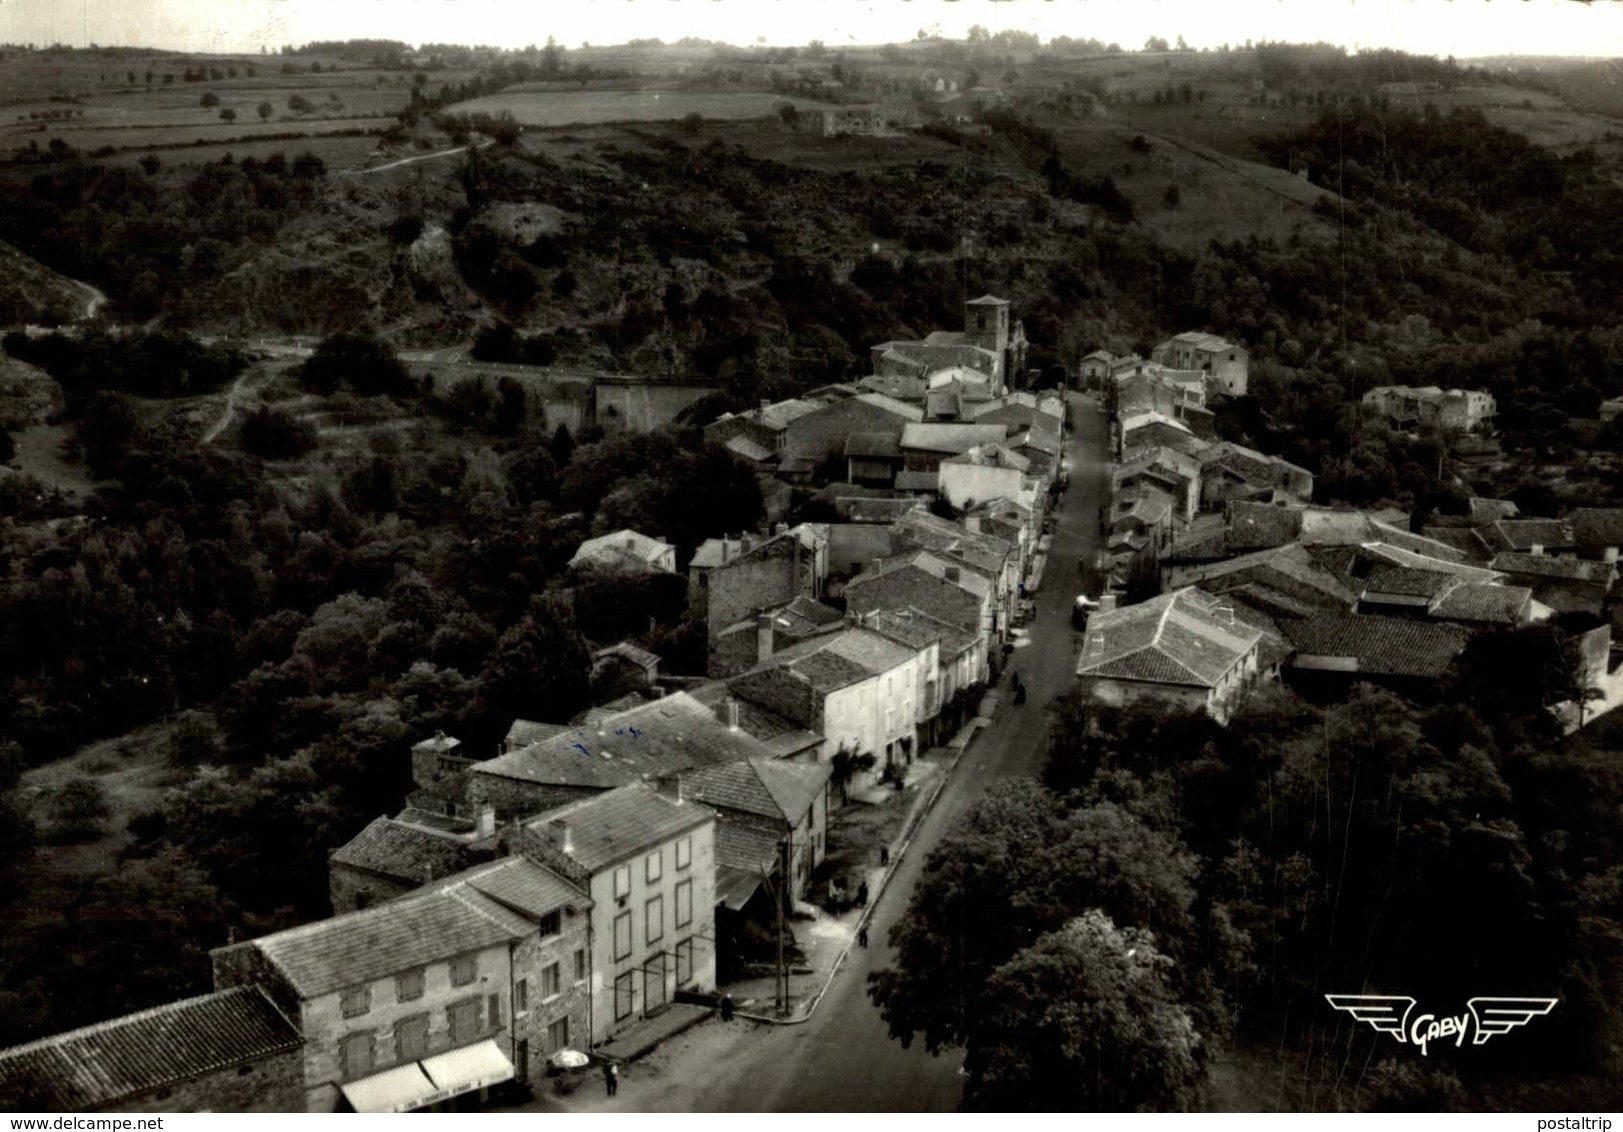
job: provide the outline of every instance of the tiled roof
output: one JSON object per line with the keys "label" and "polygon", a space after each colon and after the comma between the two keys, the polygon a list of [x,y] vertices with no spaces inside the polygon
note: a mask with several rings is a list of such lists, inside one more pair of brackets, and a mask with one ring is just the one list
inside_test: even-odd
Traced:
{"label": "tiled roof", "polygon": [[930,639],[939,639],[939,651],[943,660],[955,657],[972,647],[978,639],[977,635],[919,609],[908,608],[875,610],[868,614],[868,625],[877,632],[886,633],[914,647],[924,647]]}
{"label": "tiled roof", "polygon": [[1601,548],[1611,546],[1623,546],[1623,508],[1578,508],[1569,513],[1566,518],[1580,544],[1592,548]]}
{"label": "tiled roof", "polygon": [[821,737],[805,730],[793,721],[747,699],[736,697],[727,683],[717,680],[689,688],[686,693],[718,713],[725,702],[731,700],[736,704],[740,728],[775,752],[777,741],[789,742],[796,750],[814,741],[821,743]]}
{"label": "tiled roof", "polygon": [[1433,617],[1446,620],[1515,624],[1523,620],[1523,612],[1528,606],[1533,595],[1530,587],[1470,582],[1461,582],[1431,605],[1430,612]]}
{"label": "tiled roof", "polygon": [[817,410],[821,406],[808,401],[791,399],[764,406],[755,413],[761,423],[775,430],[782,430],[795,420]]}
{"label": "tiled roof", "polygon": [[939,492],[939,476],[938,472],[916,471],[904,470],[898,472],[895,479],[895,487],[899,490],[925,492]]}
{"label": "tiled roof", "polygon": [[846,442],[844,453],[847,457],[900,457],[901,453],[898,444],[898,439],[893,433],[879,432],[856,432],[849,435]]}
{"label": "tiled roof", "polygon": [[1310,602],[1313,607],[1348,608],[1354,602],[1357,586],[1327,569],[1305,548],[1294,542],[1283,546],[1263,549],[1223,560],[1179,568],[1179,577],[1198,584],[1208,592],[1227,592],[1244,584],[1258,583],[1291,593],[1297,600]]}
{"label": "tiled roof", "polygon": [[1547,519],[1498,519],[1479,529],[1486,544],[1494,551],[1525,551],[1537,546],[1547,548],[1565,548],[1577,546],[1577,540],[1573,529],[1567,522]]}
{"label": "tiled roof", "polygon": [[1382,564],[1375,567],[1364,581],[1363,595],[1366,599],[1373,594],[1429,598],[1437,597],[1450,587],[1459,583],[1457,577],[1446,572],[1416,569]]}
{"label": "tiled roof", "polygon": [[444,887],[436,885],[390,902],[261,937],[248,944],[263,953],[284,976],[302,999],[308,1000],[343,989],[522,938],[533,930],[531,922],[479,893],[460,885]]}
{"label": "tiled roof", "polygon": [[849,609],[860,612],[882,609],[915,608],[967,631],[978,632],[980,628],[982,598],[959,585],[936,576],[916,564],[904,563],[891,568],[858,575],[847,583],[845,595]]}
{"label": "tiled roof", "polygon": [[794,826],[800,821],[831,779],[833,771],[830,764],[797,764],[761,759],[708,768],[680,776],[684,795],[706,805],[764,816]]}
{"label": "tiled roof", "polygon": [[540,783],[608,789],[640,778],[762,755],[764,751],[755,739],[742,731],[734,732],[718,721],[713,711],[685,693],[678,692],[648,704],[611,716],[590,726],[577,728],[476,765],[473,774]]}
{"label": "tiled roof", "polygon": [[1470,561],[1487,562],[1492,556],[1493,552],[1476,529],[1468,527],[1442,526],[1429,525],[1422,528],[1420,533],[1425,537],[1442,543],[1458,551]]}
{"label": "tiled roof", "polygon": [[1260,638],[1260,632],[1238,621],[1222,600],[1190,587],[1137,604],[1093,615],[1077,669],[1078,677],[1100,677],[1213,687],[1240,662]]}
{"label": "tiled roof", "polygon": [[673,548],[669,544],[629,529],[623,529],[605,535],[583,541],[571,562],[582,559],[603,557],[612,552],[616,554],[627,554],[646,563],[651,563]]}
{"label": "tiled roof", "polygon": [[1468,502],[1470,516],[1473,520],[1480,521],[1517,518],[1519,511],[1517,504],[1510,500],[1472,496]]}
{"label": "tiled roof", "polygon": [[1013,549],[1013,544],[994,535],[972,532],[962,524],[941,518],[920,507],[911,511],[896,521],[892,529],[905,540],[915,545],[937,551],[952,553],[985,569],[998,570]]}
{"label": "tiled roof", "polygon": [[768,873],[774,872],[779,849],[779,838],[773,834],[753,827],[742,821],[727,819],[726,815],[718,815],[714,839],[714,851],[718,874],[718,896],[722,889],[722,870],[734,870],[759,879],[764,868]]}
{"label": "tiled roof", "polygon": [[920,406],[908,403],[877,393],[863,393],[856,395],[855,400],[886,411],[909,422],[920,422],[923,417],[923,410]]}
{"label": "tiled roof", "polygon": [[987,444],[982,446],[977,446],[942,461],[942,469],[964,465],[982,467],[1001,468],[1025,472],[1031,467],[1030,459],[1000,444]]}
{"label": "tiled roof", "polygon": [[1172,340],[1199,349],[1211,351],[1219,351],[1235,348],[1232,344],[1222,337],[1210,333],[1193,331],[1176,334]]}
{"label": "tiled roof", "polygon": [[925,398],[927,386],[923,378],[915,375],[871,375],[861,379],[857,384],[865,391],[878,393],[902,401],[919,401]]}
{"label": "tiled roof", "polygon": [[458,884],[464,885],[497,902],[536,921],[552,912],[565,908],[590,908],[593,902],[587,894],[542,865],[522,856],[512,856],[470,869],[458,876],[445,878],[435,888],[448,889]]}
{"label": "tiled roof", "polygon": [[452,874],[468,866],[477,858],[465,844],[399,822],[386,816],[374,820],[352,839],[330,855],[333,863],[419,884]]}
{"label": "tiled roof", "polygon": [[676,802],[661,795],[651,786],[639,781],[540,815],[526,824],[530,832],[544,836],[559,848],[560,834],[553,822],[567,822],[573,848],[571,858],[583,871],[595,872],[714,820],[713,812],[691,801]]}
{"label": "tiled roof", "polygon": [[1281,546],[1296,539],[1302,532],[1303,510],[1245,501],[1235,501],[1228,504],[1226,524],[1226,544],[1230,552]]}
{"label": "tiled roof", "polygon": [[970,423],[929,422],[925,423],[910,423],[904,427],[900,442],[901,448],[919,451],[950,453],[962,453],[975,446],[1000,442],[1007,437],[1007,426],[1001,423],[984,424]]}
{"label": "tiled roof", "polygon": [[757,463],[765,462],[774,456],[774,452],[742,435],[738,435],[728,439],[724,444],[725,447],[746,460]]}
{"label": "tiled roof", "polygon": [[[1489,582],[1499,579],[1504,575],[1491,569],[1450,559],[1444,559],[1407,550],[1382,541],[1365,543],[1349,549],[1355,552],[1354,557],[1363,560],[1375,560],[1395,565],[1453,573],[1467,580]],[[1313,548],[1316,552],[1321,548]]]}
{"label": "tiled roof", "polygon": [[1556,558],[1552,556],[1506,551],[1496,555],[1490,564],[1491,569],[1515,575],[1531,575],[1545,578],[1571,580],[1600,585],[1610,583],[1615,569],[1614,564],[1577,559]]}
{"label": "tiled roof", "polygon": [[1322,613],[1308,619],[1280,620],[1280,627],[1298,650],[1297,665],[1311,668],[1313,663],[1302,664],[1305,657],[1356,658],[1358,672],[1367,674],[1434,678],[1442,675],[1464,648],[1469,635],[1458,626],[1408,619],[1366,615]]}
{"label": "tiled roof", "polygon": [[627,642],[623,641],[599,650],[592,654],[593,662],[614,658],[620,658],[640,667],[649,667],[660,663],[660,658],[657,654]]}
{"label": "tiled roof", "polygon": [[[776,666],[786,668],[805,679],[814,690],[825,694],[870,680],[874,674],[866,665],[835,652],[819,650],[813,647],[812,651],[800,656],[786,657],[781,654],[774,656],[772,662]],[[819,640],[800,645],[792,646],[790,650],[821,644]]]}
{"label": "tiled roof", "polygon": [[236,987],[134,1013],[0,1051],[0,1109],[12,1112],[118,1110],[116,1103],[202,1074],[296,1049],[303,1044],[300,1034],[257,987]]}

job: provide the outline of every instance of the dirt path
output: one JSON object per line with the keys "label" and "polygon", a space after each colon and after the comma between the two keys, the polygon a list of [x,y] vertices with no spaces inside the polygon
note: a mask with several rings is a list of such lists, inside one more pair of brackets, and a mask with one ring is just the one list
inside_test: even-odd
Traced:
{"label": "dirt path", "polygon": [[[343,175],[359,175],[380,172],[412,164],[465,152],[470,147],[460,146],[450,149],[428,154],[401,159],[375,167],[343,171]],[[483,138],[474,148],[483,149],[494,143],[490,138]]]}
{"label": "dirt path", "polygon": [[210,444],[227,428],[233,417],[238,397],[244,383],[253,371],[250,369],[243,372],[232,384],[221,417],[201,438],[200,444]]}
{"label": "dirt path", "polygon": [[75,283],[87,293],[85,311],[80,317],[80,321],[90,320],[96,318],[99,309],[106,304],[108,300],[106,295],[98,289],[86,283],[76,280]]}

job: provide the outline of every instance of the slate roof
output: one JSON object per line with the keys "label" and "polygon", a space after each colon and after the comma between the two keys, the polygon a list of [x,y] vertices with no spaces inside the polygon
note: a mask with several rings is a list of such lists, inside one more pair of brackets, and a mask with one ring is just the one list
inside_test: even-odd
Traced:
{"label": "slate roof", "polygon": [[910,422],[922,421],[923,410],[920,406],[911,404],[877,393],[863,393],[856,395],[853,399],[889,412]]}
{"label": "slate roof", "polygon": [[925,399],[927,388],[926,382],[922,377],[913,375],[871,375],[863,378],[856,384],[865,391],[878,393],[902,401],[920,401]]}
{"label": "slate roof", "polygon": [[1442,676],[1464,648],[1470,634],[1458,626],[1411,619],[1367,615],[1322,613],[1310,618],[1281,620],[1279,626],[1297,649],[1296,664],[1301,667],[1314,667],[1303,663],[1304,657],[1356,658],[1358,672],[1376,675],[1434,678]]}
{"label": "slate roof", "polygon": [[1303,510],[1245,501],[1233,501],[1227,507],[1225,528],[1226,546],[1231,551],[1278,547],[1295,540],[1302,532]]}
{"label": "slate roof", "polygon": [[1237,586],[1252,583],[1268,584],[1271,575],[1274,589],[1289,589],[1298,601],[1311,600],[1314,608],[1327,606],[1344,610],[1353,604],[1358,587],[1324,567],[1307,549],[1294,542],[1282,546],[1266,548],[1223,560],[1180,568],[1179,577],[1199,585],[1207,592],[1228,592]]}
{"label": "slate roof", "polygon": [[407,881],[415,885],[424,883],[459,872],[479,858],[469,847],[458,841],[439,836],[388,817],[378,817],[348,842],[333,852],[329,858],[333,863]]}
{"label": "slate roof", "polygon": [[1442,543],[1453,548],[1471,561],[1487,562],[1494,553],[1475,528],[1467,527],[1427,525],[1423,527],[1420,533],[1425,537]]}
{"label": "slate roof", "polygon": [[973,592],[937,576],[914,563],[905,562],[859,575],[848,582],[845,595],[849,609],[860,612],[886,608],[891,609],[914,608],[967,631],[978,632],[980,627],[982,599]]}
{"label": "slate roof", "polygon": [[859,627],[854,627],[792,645],[775,654],[772,660],[797,666],[817,656],[833,656],[857,666],[866,677],[883,674],[913,659],[915,654],[903,646],[878,633]]}
{"label": "slate roof", "polygon": [[821,406],[806,400],[792,399],[778,402],[763,407],[753,413],[763,425],[780,432],[796,419],[817,410]]}
{"label": "slate roof", "polygon": [[706,805],[768,817],[792,827],[801,821],[832,778],[833,770],[831,764],[801,764],[758,759],[709,768],[680,776],[684,795]]}
{"label": "slate roof", "polygon": [[728,439],[724,444],[725,447],[741,457],[752,462],[761,463],[771,459],[776,453],[742,435],[738,435]]}
{"label": "slate roof", "polygon": [[315,922],[256,939],[244,945],[256,948],[281,972],[301,999],[308,1000],[403,972],[517,940],[535,930],[531,921],[466,886],[442,884],[418,891],[385,904]]}
{"label": "slate roof", "polygon": [[672,548],[670,544],[629,529],[624,529],[583,541],[570,561],[572,565],[583,560],[619,561],[629,559],[647,565],[651,564]]}
{"label": "slate roof", "polygon": [[1222,337],[1210,333],[1190,331],[1173,336],[1172,341],[1182,343],[1202,350],[1219,351],[1238,348]]}
{"label": "slate roof", "polygon": [[661,659],[657,654],[628,642],[623,641],[598,650],[591,655],[594,662],[613,658],[622,658],[639,667],[647,667],[659,664]]}
{"label": "slate roof", "polygon": [[1614,564],[1578,559],[1566,559],[1543,555],[1506,551],[1496,555],[1490,564],[1491,569],[1509,574],[1538,576],[1542,578],[1568,580],[1598,585],[1608,585],[1612,579],[1615,568]]}
{"label": "slate roof", "polygon": [[1472,519],[1477,521],[1516,518],[1520,512],[1517,504],[1509,500],[1472,496],[1468,502],[1469,512]]}
{"label": "slate roof", "polygon": [[1595,549],[1613,546],[1623,547],[1623,508],[1578,508],[1569,513],[1566,517],[1580,545]]}
{"label": "slate roof", "polygon": [[714,820],[715,813],[690,801],[676,802],[659,794],[649,784],[638,782],[541,814],[526,824],[531,833],[542,835],[558,847],[558,833],[552,822],[567,821],[573,848],[570,858],[584,871],[594,873]]}
{"label": "slate roof", "polygon": [[1260,638],[1262,632],[1236,620],[1224,602],[1191,586],[1138,604],[1092,615],[1077,670],[1077,676],[1213,687],[1243,659]]}
{"label": "slate roof", "polygon": [[686,693],[677,692],[663,698],[524,747],[474,766],[473,774],[539,783],[607,789],[650,775],[666,774],[701,766],[760,756],[765,753],[757,740],[742,731],[732,731],[717,719],[714,712]]}
{"label": "slate roof", "polygon": [[[717,897],[737,883],[747,883],[752,877],[758,885],[764,867],[768,873],[775,873],[779,839],[776,835],[736,820],[726,820],[725,815],[718,815],[714,839],[714,852],[717,869]],[[724,871],[739,874],[724,879]]]}
{"label": "slate roof", "polygon": [[209,1072],[296,1049],[304,1043],[300,1034],[258,987],[237,987],[137,1012],[0,1051],[0,1109],[13,1112],[117,1110],[116,1103]]}

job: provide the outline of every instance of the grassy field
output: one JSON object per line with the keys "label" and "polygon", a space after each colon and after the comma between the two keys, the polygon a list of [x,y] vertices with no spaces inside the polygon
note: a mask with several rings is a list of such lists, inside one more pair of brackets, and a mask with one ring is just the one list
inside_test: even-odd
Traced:
{"label": "grassy field", "polygon": [[625,121],[659,121],[680,119],[693,112],[707,119],[732,120],[771,116],[783,102],[792,102],[801,110],[815,109],[818,105],[809,101],[785,98],[768,92],[707,92],[672,90],[589,90],[581,91],[510,91],[453,105],[451,112],[497,114],[508,111],[524,126],[557,127]]}

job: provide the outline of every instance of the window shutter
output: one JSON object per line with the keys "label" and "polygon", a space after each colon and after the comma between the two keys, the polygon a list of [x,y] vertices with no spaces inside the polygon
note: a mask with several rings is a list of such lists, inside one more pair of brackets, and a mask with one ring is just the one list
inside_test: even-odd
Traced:
{"label": "window shutter", "polygon": [[489,997],[488,1007],[489,1017],[489,1028],[494,1029],[501,1025],[500,1003],[499,996],[492,993]]}

